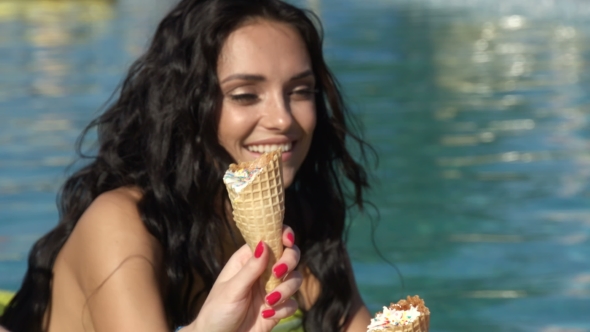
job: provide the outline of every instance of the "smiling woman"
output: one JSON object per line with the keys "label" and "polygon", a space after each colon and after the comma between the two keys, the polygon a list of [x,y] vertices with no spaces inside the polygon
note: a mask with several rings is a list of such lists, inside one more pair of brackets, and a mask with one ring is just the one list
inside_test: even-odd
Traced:
{"label": "smiling woman", "polygon": [[[343,239],[346,206],[363,207],[363,192],[368,185],[363,167],[348,152],[345,141],[357,141],[362,152],[365,144],[347,129],[347,113],[334,80],[323,60],[321,36],[312,20],[314,15],[277,0],[182,0],[161,22],[147,51],[132,66],[113,104],[86,129],[85,133],[97,128],[99,148],[91,162],[68,178],[59,197],[60,223],[33,246],[29,259],[29,267],[21,287],[0,319],[1,324],[14,331],[169,331],[182,326],[182,331],[270,331],[285,327],[280,320],[290,317],[290,328],[308,331],[365,331],[370,318],[357,289]],[[267,245],[260,241],[253,254],[238,233],[221,177],[231,162],[251,161],[265,151],[282,148],[283,173],[286,190],[283,238],[284,252],[273,267],[274,275],[283,282],[267,294],[258,281],[270,257]],[[344,188],[352,188],[349,202],[345,198]]]}

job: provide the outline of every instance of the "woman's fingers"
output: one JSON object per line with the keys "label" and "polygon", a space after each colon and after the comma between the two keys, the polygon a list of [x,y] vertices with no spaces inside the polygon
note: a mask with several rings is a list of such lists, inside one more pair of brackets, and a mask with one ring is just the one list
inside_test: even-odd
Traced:
{"label": "woman's fingers", "polygon": [[274,306],[282,304],[287,299],[294,295],[299,289],[302,283],[303,279],[301,273],[297,271],[294,271],[288,275],[283,282],[279,285],[265,297],[265,302],[270,306]]}
{"label": "woman's fingers", "polygon": [[[241,296],[250,291],[253,285],[263,273],[268,262],[270,249],[268,247],[264,242],[260,241],[256,247],[253,254],[249,254],[251,256],[245,263],[229,281],[227,285],[236,296]],[[245,245],[237,251],[230,259],[226,265],[226,267],[230,264],[239,263],[239,260],[243,259],[243,255],[247,255],[250,251],[247,245]],[[234,258],[237,262],[233,262]]]}
{"label": "woman's fingers", "polygon": [[266,308],[262,309],[260,314],[263,318],[279,320],[291,316],[295,313],[298,308],[297,302],[293,299],[289,299],[284,302],[274,307],[270,308]]}
{"label": "woman's fingers", "polygon": [[292,228],[286,225],[283,225],[282,234],[283,245],[286,247],[292,247],[295,243],[295,237]]}
{"label": "woman's fingers", "polygon": [[253,255],[253,254],[248,245],[243,245],[232,255],[218,276],[217,280],[223,282],[228,280],[232,278],[247,262]]}
{"label": "woman's fingers", "polygon": [[276,278],[281,279],[286,276],[289,272],[294,270],[298,263],[300,258],[300,251],[297,245],[292,246],[294,247],[284,249],[283,254],[279,261],[274,265],[272,269],[273,273]]}
{"label": "woman's fingers", "polygon": [[[239,250],[234,253],[218,277],[218,281],[223,282],[230,292],[237,297],[243,296],[248,292],[264,271],[268,262],[270,251],[269,247],[263,242],[259,242],[253,253],[247,245],[242,246]],[[300,257],[300,251],[298,246],[294,245],[294,231],[288,226],[283,226],[283,243],[285,247],[283,254],[279,260],[272,268],[274,276],[284,280],[297,267]],[[296,290],[292,292],[293,287],[298,288],[292,281],[281,293],[287,297],[293,294]],[[281,295],[281,302],[283,297]]]}

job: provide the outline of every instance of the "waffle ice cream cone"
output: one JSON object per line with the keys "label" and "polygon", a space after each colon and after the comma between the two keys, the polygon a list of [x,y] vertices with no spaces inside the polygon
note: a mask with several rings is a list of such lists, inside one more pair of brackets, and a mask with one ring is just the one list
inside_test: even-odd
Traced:
{"label": "waffle ice cream cone", "polygon": [[259,242],[263,241],[267,244],[271,251],[270,259],[267,267],[261,279],[268,293],[282,282],[272,274],[272,267],[281,256],[283,252],[282,229],[284,214],[284,189],[283,185],[281,151],[277,151],[266,153],[255,160],[250,162],[243,162],[238,165],[231,164],[223,179],[227,189],[232,206],[234,220],[237,226],[249,247],[253,252]]}
{"label": "waffle ice cream cone", "polygon": [[416,295],[412,297],[408,296],[407,299],[403,299],[394,304],[393,302],[389,308],[384,307],[382,312],[377,313],[375,317],[371,320],[371,324],[367,327],[367,332],[429,332],[430,313],[429,309],[424,305],[424,301]]}

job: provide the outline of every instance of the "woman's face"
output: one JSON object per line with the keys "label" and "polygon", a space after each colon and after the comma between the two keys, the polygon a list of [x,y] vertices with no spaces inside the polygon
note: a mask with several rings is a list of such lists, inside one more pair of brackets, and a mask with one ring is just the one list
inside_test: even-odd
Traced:
{"label": "woman's face", "polygon": [[316,122],[315,103],[315,81],[309,56],[303,40],[295,29],[286,24],[262,20],[258,20],[243,26],[231,33],[222,47],[217,70],[223,97],[218,133],[219,141],[236,162],[253,160],[265,152],[279,148],[283,150],[283,178],[285,186],[290,185],[309,150]]}

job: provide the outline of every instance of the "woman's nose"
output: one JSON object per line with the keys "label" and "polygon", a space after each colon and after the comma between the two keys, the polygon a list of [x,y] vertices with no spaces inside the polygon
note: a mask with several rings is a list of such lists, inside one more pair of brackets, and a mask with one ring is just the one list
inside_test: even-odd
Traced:
{"label": "woman's nose", "polygon": [[287,131],[292,125],[294,120],[293,119],[288,97],[281,94],[274,96],[264,106],[264,112],[263,116],[261,120],[261,124],[265,127],[270,130],[281,131]]}

